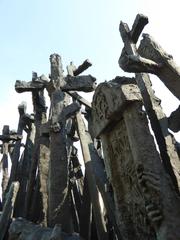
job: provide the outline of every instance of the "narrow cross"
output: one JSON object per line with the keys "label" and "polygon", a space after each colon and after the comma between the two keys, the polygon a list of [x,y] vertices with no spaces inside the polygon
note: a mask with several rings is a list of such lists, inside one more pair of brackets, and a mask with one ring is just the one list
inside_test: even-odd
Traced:
{"label": "narrow cross", "polygon": [[20,186],[16,200],[14,215],[14,217],[25,217],[25,205],[26,189],[28,184],[29,170],[31,165],[33,148],[34,146],[35,131],[34,122],[34,116],[24,113],[21,118],[22,127],[27,134],[26,141],[24,147],[25,147],[20,159],[18,162],[18,173],[17,180],[20,184]]}
{"label": "narrow cross", "polygon": [[3,147],[1,148],[3,149],[2,154],[3,154],[1,162],[3,171],[2,186],[2,190],[3,196],[4,198],[4,194],[7,187],[9,178],[8,173],[8,151],[9,145],[11,141],[17,141],[21,139],[22,137],[23,136],[11,132],[8,125],[4,125],[2,132],[2,135],[0,135],[0,139],[2,142]]}
{"label": "narrow cross", "polygon": [[[47,110],[45,102],[44,94],[44,90],[47,85],[49,81],[50,80],[43,75],[42,74],[39,78],[36,72],[32,72],[32,81],[28,82],[22,81],[17,80],[15,84],[15,90],[19,93],[27,92],[31,92],[34,111],[34,117],[35,129],[36,129],[34,146],[31,164],[28,184],[27,188],[27,192],[25,202],[25,216],[31,220],[35,219],[35,215],[37,218],[38,216],[37,210],[35,213],[35,210],[33,206],[32,207],[33,200],[37,195],[40,196],[39,189],[35,187],[35,182],[39,183],[38,182],[40,181],[41,177],[36,177],[36,172],[38,168],[38,165],[42,165],[41,164],[39,159],[42,154],[41,150],[40,152],[41,147],[40,147],[42,142],[44,142],[44,138],[41,134],[40,129],[41,129],[41,125],[47,122],[46,111]],[[39,211],[43,211],[44,210],[40,207]],[[35,188],[38,192],[36,195],[35,190]],[[36,182],[36,178],[40,180],[37,181]],[[40,170],[40,176],[42,172]],[[44,195],[42,193],[42,199]]]}
{"label": "narrow cross", "polygon": [[[21,144],[21,140],[17,140],[19,141],[16,141],[13,151],[11,155],[12,163],[10,176],[8,185],[7,190],[8,192],[10,187],[12,182],[17,180],[17,174],[18,164],[20,153]],[[22,102],[22,103],[18,105],[19,119],[17,131],[17,134],[22,135],[25,127],[25,123],[23,119],[23,118],[26,113],[26,109],[27,107],[26,102]]]}

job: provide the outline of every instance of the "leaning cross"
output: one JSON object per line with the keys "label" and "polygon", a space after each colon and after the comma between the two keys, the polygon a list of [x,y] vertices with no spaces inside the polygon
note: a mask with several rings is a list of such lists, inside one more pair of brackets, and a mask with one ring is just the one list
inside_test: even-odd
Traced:
{"label": "leaning cross", "polygon": [[5,190],[6,190],[9,178],[8,175],[8,153],[9,143],[12,141],[17,141],[21,139],[22,137],[22,136],[17,134],[13,132],[13,133],[11,132],[8,125],[4,125],[2,132],[2,135],[0,135],[0,139],[2,142],[3,148],[2,146],[3,152],[2,151],[3,155],[1,162],[2,162],[3,175],[2,182],[2,192],[4,196]]}
{"label": "leaning cross", "polygon": [[180,189],[180,176],[177,169],[180,169],[180,165],[178,156],[174,146],[172,137],[168,130],[168,122],[166,117],[162,110],[160,105],[160,101],[154,94],[151,84],[149,76],[147,73],[139,73],[142,72],[151,72],[153,73],[162,66],[151,60],[141,57],[138,52],[136,45],[138,39],[144,27],[148,23],[148,19],[145,16],[138,14],[133,25],[132,30],[130,30],[127,24],[122,22],[120,24],[120,32],[122,39],[124,43],[124,48],[120,57],[119,62],[120,67],[126,71],[132,72],[136,72],[136,80],[137,84],[140,89],[143,99],[144,105],[150,120],[151,125],[155,135],[160,152],[163,164],[166,171],[170,176],[173,183],[178,193],[179,193],[178,186]]}

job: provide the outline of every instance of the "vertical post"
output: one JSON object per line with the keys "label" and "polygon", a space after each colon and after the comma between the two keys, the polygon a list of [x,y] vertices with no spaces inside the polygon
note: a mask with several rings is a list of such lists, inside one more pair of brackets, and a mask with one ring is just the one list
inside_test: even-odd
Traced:
{"label": "vertical post", "polygon": [[14,205],[16,198],[17,193],[19,188],[19,183],[17,182],[13,182],[11,185],[11,186],[7,195],[7,198],[4,206],[3,209],[2,215],[0,217],[0,240],[4,240],[5,235],[7,230],[7,228],[11,219],[13,215],[13,211]]}
{"label": "vertical post", "polygon": [[79,134],[82,151],[85,165],[89,190],[91,198],[94,216],[95,218],[96,227],[97,229],[98,239],[108,239],[102,214],[99,200],[99,193],[96,184],[95,177],[93,172],[93,168],[91,160],[91,156],[89,148],[89,146],[91,143],[87,137],[87,134],[85,125],[81,115],[81,113],[77,113],[76,116],[77,125]]}
{"label": "vertical post", "polygon": [[50,129],[51,127],[50,136],[50,155],[49,178],[49,196],[48,200],[49,204],[49,225],[53,227],[56,224],[61,224],[62,230],[69,233],[73,231],[72,226],[72,219],[70,209],[70,197],[69,186],[68,161],[66,145],[66,122],[63,116],[63,110],[65,106],[65,95],[60,88],[64,81],[63,76],[63,72],[61,58],[58,54],[54,54],[50,56],[51,68],[51,79],[50,86],[51,90],[50,94],[51,102],[51,110]]}

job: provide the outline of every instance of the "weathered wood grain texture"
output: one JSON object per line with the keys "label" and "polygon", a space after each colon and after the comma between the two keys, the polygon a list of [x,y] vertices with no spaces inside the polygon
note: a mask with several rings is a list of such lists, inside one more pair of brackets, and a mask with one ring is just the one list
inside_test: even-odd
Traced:
{"label": "weathered wood grain texture", "polygon": [[[159,148],[164,166],[167,172],[171,177],[173,183],[178,193],[179,192],[178,187],[180,182],[179,167],[179,159],[175,150],[175,147],[171,138],[171,135],[168,134],[168,129],[167,120],[161,108],[160,103],[157,103],[157,98],[155,97],[150,85],[148,82],[149,77],[146,73],[140,74],[142,73],[136,73],[136,80],[139,88],[140,88],[143,99],[144,105],[149,117],[152,128],[156,137]],[[126,23],[120,22],[120,33],[125,46],[125,51],[128,56],[138,57],[140,56],[138,52],[135,44],[134,44],[130,34],[132,30],[131,31]],[[141,67],[141,63],[136,62],[136,67]],[[145,71],[139,68],[139,72]],[[159,68],[159,64],[156,64],[158,68]],[[173,168],[176,170],[174,174]],[[144,66],[147,67],[147,65]],[[132,70],[135,71],[137,70]]]}
{"label": "weathered wood grain texture", "polygon": [[148,17],[142,14],[137,14],[137,15],[134,21],[130,34],[131,38],[134,43],[137,43],[138,40],[140,35],[141,35],[143,28],[144,30],[145,25],[149,24],[148,23]]}
{"label": "weathered wood grain texture", "polygon": [[72,97],[82,104],[89,108],[91,108],[91,103],[85,99],[76,92],[70,91],[66,92]]}
{"label": "weathered wood grain texture", "polygon": [[48,218],[48,183],[49,169],[50,153],[49,144],[50,144],[49,140],[49,136],[45,135],[43,135],[41,136],[40,149],[40,158],[39,163],[40,181],[40,192],[42,197],[43,211],[43,215],[42,224],[45,226],[47,226]]}
{"label": "weathered wood grain texture", "polygon": [[6,201],[3,207],[2,215],[0,217],[0,240],[4,240],[4,237],[6,233],[8,227],[11,219],[13,215],[14,205],[16,198],[17,193],[19,188],[19,183],[17,182],[13,182],[11,185],[11,186],[7,195]]}
{"label": "weathered wood grain texture", "polygon": [[[120,24],[119,29],[124,43],[124,47],[122,51],[121,55],[119,59],[119,65],[124,71],[129,72],[135,72],[137,73],[142,72],[146,72],[153,73],[159,69],[160,67],[160,65],[153,61],[149,59],[144,58],[139,54],[138,53],[135,42],[131,39],[131,35],[130,35],[133,29],[132,28],[131,32],[127,24],[121,21]],[[138,26],[138,24],[136,24],[132,26]]]}
{"label": "weathered wood grain texture", "polygon": [[29,170],[31,165],[33,148],[34,148],[35,131],[35,127],[33,122],[32,121],[30,128],[27,130],[26,128],[27,134],[27,135],[24,152],[23,154],[23,158],[21,163],[19,163],[19,169],[18,180],[20,184],[20,186],[17,197],[16,202],[15,208],[15,212],[14,214],[16,218],[18,216],[25,217],[25,202],[27,186],[29,178]]}
{"label": "weathered wood grain texture", "polygon": [[[16,142],[13,150],[11,160],[12,158],[12,163],[10,175],[9,180],[8,187],[8,191],[11,184],[13,181],[17,181],[17,177],[18,163],[20,155],[21,143],[21,139],[20,139],[17,141]],[[22,102],[18,107],[19,115],[19,119],[17,131],[17,134],[22,135],[24,127],[24,124],[23,117],[26,112],[27,105],[26,102]]]}
{"label": "weathered wood grain texture", "polygon": [[[39,172],[38,168],[40,153],[40,149],[41,137],[40,132],[41,124],[45,122],[46,116],[46,108],[44,94],[44,89],[48,83],[49,80],[43,75],[39,77],[38,77],[37,73],[33,72],[32,77],[32,82],[16,81],[15,87],[16,91],[20,93],[27,92],[31,92],[32,94],[32,98],[34,114],[34,122],[36,130],[35,135],[34,145],[30,170],[29,178],[27,186],[27,192],[25,200],[25,216],[32,221],[35,215],[37,216],[37,209],[35,213],[35,208],[31,205],[36,201],[32,199],[34,198],[35,199],[40,193],[36,192],[41,190],[37,190],[37,189],[39,185],[38,181],[40,180],[39,175],[36,179],[36,173]],[[42,211],[43,211],[40,206],[38,209],[39,212],[39,216],[42,216]],[[34,185],[37,184],[37,186]]]}
{"label": "weathered wood grain texture", "polygon": [[15,90],[19,93],[26,92],[33,92],[35,90],[39,91],[43,89],[44,89],[44,87],[48,84],[49,80],[46,76],[42,75],[39,78],[36,73],[33,73],[34,77],[33,75],[33,81],[28,82],[24,81],[16,80],[15,86]]}
{"label": "weathered wood grain texture", "polygon": [[[68,76],[76,76],[78,75],[89,68],[89,67],[93,66],[92,65],[88,59],[84,61],[81,65],[76,68],[76,66],[72,63],[74,62],[70,62],[70,65],[67,66],[67,70]],[[67,93],[76,100],[77,100],[82,104],[90,108],[91,108],[91,103],[90,103],[76,92],[72,91],[68,91]],[[95,78],[92,77],[92,87],[94,91],[95,85],[96,87],[94,80],[95,82]]]}
{"label": "weathered wood grain texture", "polygon": [[78,91],[89,92],[95,91],[94,90],[96,85],[95,83],[96,79],[90,75],[88,76],[73,76],[67,75],[69,76],[65,77],[65,82],[61,87],[62,90],[69,91],[77,90],[78,88]]}
{"label": "weathered wood grain texture", "polygon": [[13,141],[17,141],[22,139],[22,136],[18,134],[15,132],[10,131],[9,125],[5,125],[3,126],[2,135],[0,135],[0,140],[2,141],[3,145],[3,156],[1,162],[3,172],[2,175],[3,175],[2,180],[2,187],[3,201],[4,203],[5,196],[9,189],[8,185],[9,181],[8,166],[8,154],[9,144]]}
{"label": "weathered wood grain texture", "polygon": [[138,53],[143,57],[147,59],[149,59],[155,62],[159,65],[162,66],[154,72],[161,80],[172,93],[179,99],[180,99],[180,67],[178,67],[173,59],[173,57],[164,51],[162,47],[148,34],[143,34],[143,38],[140,43],[140,45],[138,49]]}
{"label": "weathered wood grain texture", "polygon": [[51,83],[54,87],[50,89],[51,105],[51,110],[50,129],[51,127],[50,136],[50,155],[49,178],[49,195],[48,199],[49,213],[49,219],[48,226],[55,226],[55,224],[62,224],[62,230],[68,232],[72,232],[72,217],[70,211],[70,204],[69,183],[69,179],[68,162],[66,144],[66,128],[65,130],[66,123],[66,119],[62,117],[62,113],[65,107],[65,95],[60,88],[63,81],[64,83],[62,64],[60,55],[54,54],[50,56],[51,68]]}
{"label": "weathered wood grain texture", "polygon": [[73,75],[76,76],[80,74],[86,70],[93,65],[92,64],[87,58],[82,64],[77,67],[78,68],[73,69]]}
{"label": "weathered wood grain texture", "polygon": [[7,143],[3,143],[3,155],[1,160],[2,170],[2,180],[1,184],[2,188],[2,201],[4,202],[5,195],[6,189],[8,185],[9,178],[8,169],[8,143],[6,142]]}
{"label": "weathered wood grain texture", "polygon": [[[92,130],[94,125],[93,123],[93,119],[92,115],[93,109],[86,109],[87,112],[85,116],[87,121],[88,121],[88,128],[87,139],[88,137],[90,143],[89,146],[92,162],[94,172],[97,185],[104,203],[109,220],[113,227],[115,232],[118,239],[122,239],[120,230],[117,224],[117,222],[115,216],[115,205],[114,205],[112,193],[109,186],[110,185],[104,165],[104,161],[102,157],[102,148],[98,149],[99,145],[98,143],[96,148],[93,142],[93,141],[97,141],[99,144],[100,140],[101,139],[95,139],[95,138],[94,134],[96,133]],[[121,78],[125,83],[127,79],[123,78],[116,77],[115,81],[118,82]],[[130,79],[128,80],[133,82],[131,83],[135,83],[134,79]]]}
{"label": "weathered wood grain texture", "polygon": [[78,113],[76,115],[77,126],[78,128],[78,132],[80,139],[80,140],[85,166],[87,176],[88,186],[91,198],[93,210],[94,210],[95,221],[97,229],[98,239],[107,239],[107,234],[102,214],[101,214],[99,198],[98,191],[96,184],[91,158],[90,150],[88,145],[92,143],[88,140],[86,128],[81,115],[82,114]]}
{"label": "weathered wood grain texture", "polygon": [[171,177],[173,183],[176,188],[176,189],[179,194],[180,186],[180,163],[179,158],[174,142],[172,134],[169,132],[168,127],[168,119],[164,113],[162,108],[160,99],[158,99],[155,95],[153,90],[151,86],[152,85],[150,79],[148,75],[144,73],[136,74],[136,80],[140,88],[146,110],[150,120],[152,128],[154,132],[157,142],[160,151],[164,166],[167,172]]}
{"label": "weathered wood grain texture", "polygon": [[105,171],[104,165],[102,161],[103,161],[98,155],[98,153],[94,146],[94,145],[91,138],[89,134],[87,132],[87,138],[89,141],[89,149],[92,161],[93,169],[97,186],[103,200],[104,205],[108,216],[110,221],[119,240],[121,240],[122,239],[121,232],[117,224],[117,222],[115,216],[115,206],[113,201],[113,197],[111,192],[108,186],[109,186],[109,183],[106,172]]}
{"label": "weathered wood grain texture", "polygon": [[[36,180],[36,175],[38,167],[40,156],[40,145],[41,139],[40,130],[41,124],[45,117],[46,113],[46,107],[44,101],[43,90],[40,91],[36,91],[32,92],[32,97],[34,110],[35,116],[35,120],[34,122],[36,131],[35,132],[34,146],[33,151],[31,164],[30,169],[29,179],[27,187],[27,192],[25,202],[25,213],[27,218],[31,220],[33,220],[33,216],[36,212],[32,212],[31,204],[32,204],[35,191],[34,192]],[[37,210],[42,211],[42,208]],[[35,211],[34,208],[33,211]]]}
{"label": "weathered wood grain texture", "polygon": [[[161,160],[157,154],[154,142],[152,136],[148,133],[149,131],[145,114],[140,114],[141,105],[136,104],[136,110],[134,105],[130,107],[132,108],[124,112],[124,118],[126,123],[130,144],[135,162],[137,164],[140,158],[143,165],[143,169],[140,165],[138,172],[139,182],[142,188],[147,205],[146,208],[148,216],[152,222],[156,232],[157,239],[177,239],[180,237],[180,233],[178,229],[180,228],[180,222],[179,218],[180,214],[180,197],[176,192],[171,181],[170,180],[168,174],[166,174],[162,165],[161,164]],[[159,204],[153,206],[153,197],[154,199],[158,196],[151,197],[149,200],[149,194],[147,189],[155,191],[159,194]],[[137,109],[139,109],[139,114],[137,114]],[[132,127],[132,119],[134,123]],[[148,174],[148,167],[150,171]],[[159,226],[159,219],[161,223]],[[154,215],[155,211],[157,213]]]}
{"label": "weathered wood grain texture", "polygon": [[84,239],[86,240],[90,240],[91,238],[91,232],[92,214],[92,210],[91,197],[89,191],[87,179],[86,174],[85,172],[84,182],[83,193],[82,202],[82,206],[80,210],[80,216],[79,220],[80,226],[80,236]]}

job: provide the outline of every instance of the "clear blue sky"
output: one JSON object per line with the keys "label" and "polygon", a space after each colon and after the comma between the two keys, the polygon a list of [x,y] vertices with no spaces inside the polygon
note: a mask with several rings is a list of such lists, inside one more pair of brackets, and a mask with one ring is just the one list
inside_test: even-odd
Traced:
{"label": "clear blue sky", "polygon": [[[76,65],[80,64],[87,58],[93,63],[93,67],[87,71],[96,77],[98,82],[111,79],[118,75],[128,75],[122,72],[118,65],[118,60],[123,46],[118,29],[120,20],[125,21],[131,26],[137,13],[143,13],[148,15],[150,23],[144,30],[154,36],[168,52],[174,55],[180,65],[180,54],[177,50],[180,42],[179,25],[179,1],[145,0],[42,0],[13,0],[9,1],[5,0],[0,0],[0,27],[1,31],[0,58],[0,79],[1,83],[0,94],[0,108],[1,110],[0,129],[2,124],[12,124],[14,129],[16,125],[16,117],[15,115],[17,104],[24,100],[25,94],[18,95],[14,90],[15,79],[31,81],[31,75],[32,71],[36,71],[40,74],[48,74],[50,69],[49,64],[49,55],[55,52],[60,54],[63,60],[64,70],[69,62],[73,60]],[[159,80],[155,80],[155,84],[162,98],[164,94],[167,100],[166,93]],[[172,98],[170,109],[164,101],[165,108],[174,110],[178,104],[176,100]],[[7,115],[6,119],[3,115]]]}

